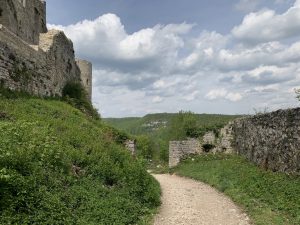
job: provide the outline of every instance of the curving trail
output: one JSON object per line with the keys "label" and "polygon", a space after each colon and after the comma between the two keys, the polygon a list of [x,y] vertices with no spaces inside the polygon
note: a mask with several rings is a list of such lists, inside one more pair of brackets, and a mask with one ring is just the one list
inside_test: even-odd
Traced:
{"label": "curving trail", "polygon": [[180,177],[175,175],[160,174],[158,175],[153,175],[159,182],[161,186],[163,194],[162,197],[162,205],[159,214],[155,216],[154,225],[249,225],[250,221],[247,215],[240,210],[230,199],[206,184],[189,179]]}

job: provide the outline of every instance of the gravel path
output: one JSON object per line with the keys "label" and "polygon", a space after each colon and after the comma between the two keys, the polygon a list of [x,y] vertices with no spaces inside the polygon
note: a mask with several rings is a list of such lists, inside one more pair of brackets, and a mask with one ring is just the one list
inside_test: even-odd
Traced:
{"label": "gravel path", "polygon": [[163,174],[161,175],[153,175],[160,183],[162,190],[162,204],[159,215],[155,216],[154,225],[249,225],[250,221],[247,215],[240,210],[230,199],[209,186],[200,182],[197,182],[193,180],[172,175]]}

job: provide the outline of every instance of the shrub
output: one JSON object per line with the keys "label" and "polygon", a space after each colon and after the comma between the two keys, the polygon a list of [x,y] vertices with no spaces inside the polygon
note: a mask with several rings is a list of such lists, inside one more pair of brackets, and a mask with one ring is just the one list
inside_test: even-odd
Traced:
{"label": "shrub", "polygon": [[64,100],[73,106],[77,108],[89,116],[93,117],[95,119],[100,119],[100,116],[96,109],[93,106],[89,100],[87,94],[82,85],[78,82],[68,82],[63,89],[62,93],[63,97]]}

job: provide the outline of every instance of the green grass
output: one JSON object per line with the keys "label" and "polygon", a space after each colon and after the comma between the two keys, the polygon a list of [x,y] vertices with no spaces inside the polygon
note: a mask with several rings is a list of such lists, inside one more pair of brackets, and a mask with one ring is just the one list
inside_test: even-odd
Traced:
{"label": "green grass", "polygon": [[259,168],[237,155],[203,155],[193,159],[189,159],[183,162],[176,168],[171,171],[179,175],[188,177],[205,182],[223,192],[230,197],[247,212],[255,224],[260,225],[296,225],[300,224],[300,176],[290,176],[280,173],[274,173],[269,171],[265,171]]}
{"label": "green grass", "polygon": [[79,110],[63,102],[55,100],[44,100],[35,98],[15,96],[14,98],[7,98],[0,95],[0,224],[6,225],[13,224],[86,224],[90,225],[97,224],[143,224],[146,219],[160,203],[160,189],[158,183],[148,174],[142,161],[133,159],[129,153],[121,144],[127,136],[104,124],[100,121],[86,115]]}

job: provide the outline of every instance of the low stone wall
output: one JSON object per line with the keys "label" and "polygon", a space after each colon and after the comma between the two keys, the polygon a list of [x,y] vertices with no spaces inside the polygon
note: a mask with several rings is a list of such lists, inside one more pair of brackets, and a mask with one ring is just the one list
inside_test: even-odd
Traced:
{"label": "low stone wall", "polygon": [[200,143],[198,139],[187,139],[189,140],[177,141],[170,141],[169,144],[169,166],[170,168],[175,166],[179,164],[180,160],[186,156],[192,154],[199,154],[202,152],[202,148]]}
{"label": "low stone wall", "polygon": [[270,113],[243,118],[235,120],[232,124],[232,127],[234,135],[234,140],[233,144],[236,152],[241,155],[245,156],[249,160],[265,169],[269,169],[273,171],[278,171],[288,173],[295,173],[300,174],[300,108],[294,108],[296,109],[281,110]]}

